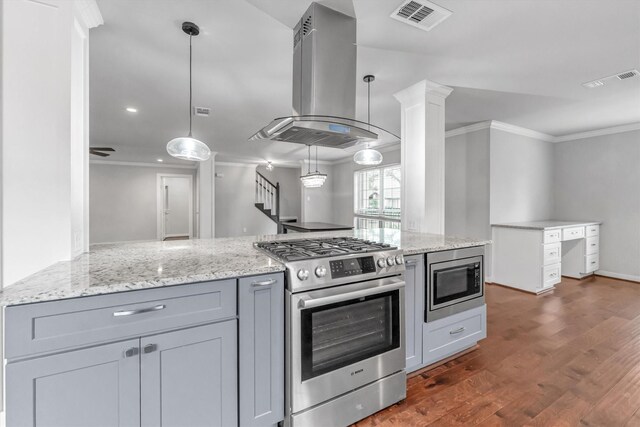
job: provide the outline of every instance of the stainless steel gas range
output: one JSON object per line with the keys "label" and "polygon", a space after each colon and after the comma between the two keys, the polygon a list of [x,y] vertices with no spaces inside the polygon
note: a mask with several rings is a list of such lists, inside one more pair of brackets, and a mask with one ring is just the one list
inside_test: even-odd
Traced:
{"label": "stainless steel gas range", "polygon": [[264,242],[255,243],[257,247],[286,264],[285,326],[286,360],[286,387],[285,426],[346,426],[406,398],[404,315],[404,280],[402,274],[405,270],[402,252],[388,245],[354,238],[327,238]]}

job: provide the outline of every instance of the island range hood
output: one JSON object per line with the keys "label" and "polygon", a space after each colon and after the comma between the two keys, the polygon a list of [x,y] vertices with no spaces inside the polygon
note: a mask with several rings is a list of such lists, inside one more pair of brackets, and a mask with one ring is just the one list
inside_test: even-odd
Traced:
{"label": "island range hood", "polygon": [[374,146],[400,140],[397,136],[381,128],[355,119],[356,69],[357,50],[356,41],[356,19],[317,3],[312,3],[293,30],[293,115],[277,118],[253,135],[249,140],[268,140],[340,148],[346,148],[362,143]]}

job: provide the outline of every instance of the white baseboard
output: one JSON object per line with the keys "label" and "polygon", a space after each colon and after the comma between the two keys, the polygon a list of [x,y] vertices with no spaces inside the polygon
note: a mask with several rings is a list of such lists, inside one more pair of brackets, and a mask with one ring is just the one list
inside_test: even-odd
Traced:
{"label": "white baseboard", "polygon": [[640,283],[640,276],[624,274],[613,272],[601,270],[597,270],[594,274],[613,278],[620,279],[637,282]]}

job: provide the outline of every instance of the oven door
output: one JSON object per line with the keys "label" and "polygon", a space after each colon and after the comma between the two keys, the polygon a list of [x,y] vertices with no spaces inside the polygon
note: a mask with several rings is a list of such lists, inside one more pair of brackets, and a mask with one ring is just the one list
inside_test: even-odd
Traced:
{"label": "oven door", "polygon": [[404,281],[399,277],[392,277],[293,295],[289,299],[289,313],[291,321],[289,357],[290,405],[293,414],[404,369],[405,364],[404,323]]}

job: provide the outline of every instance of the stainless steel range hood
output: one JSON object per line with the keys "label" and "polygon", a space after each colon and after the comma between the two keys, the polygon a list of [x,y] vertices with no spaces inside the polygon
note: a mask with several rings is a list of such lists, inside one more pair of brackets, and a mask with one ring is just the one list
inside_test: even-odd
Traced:
{"label": "stainless steel range hood", "polygon": [[400,139],[398,137],[376,126],[355,120],[356,64],[357,55],[356,36],[356,19],[317,3],[312,3],[293,30],[293,115],[276,119],[252,136],[249,140],[270,140],[338,148],[346,148],[365,141],[372,146]]}

